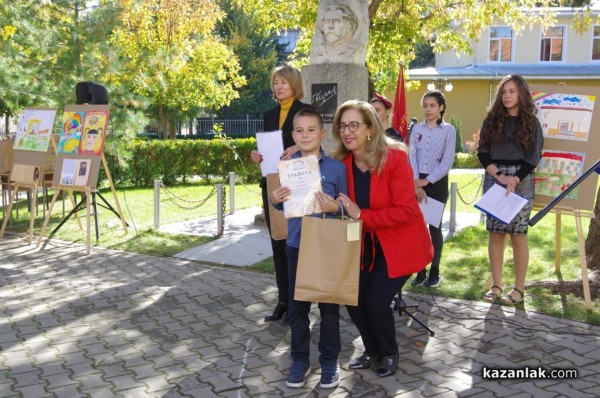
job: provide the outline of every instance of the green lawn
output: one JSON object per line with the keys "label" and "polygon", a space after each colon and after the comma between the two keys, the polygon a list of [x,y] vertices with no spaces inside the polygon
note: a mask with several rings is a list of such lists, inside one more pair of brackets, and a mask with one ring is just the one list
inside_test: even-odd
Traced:
{"label": "green lawn", "polygon": [[[117,190],[117,196],[125,219],[129,225],[128,234],[124,234],[119,218],[113,213],[105,208],[98,206],[98,215],[100,240],[96,243],[93,222],[92,226],[92,244],[108,248],[162,256],[169,256],[213,240],[213,236],[195,236],[160,232],[154,229],[154,195],[153,188],[127,188]],[[161,189],[160,202],[160,221],[162,225],[189,220],[216,214],[216,196],[212,185],[188,184]],[[70,217],[52,238],[63,240],[85,243],[85,210],[78,213],[84,229],[80,229],[75,217]],[[261,206],[260,189],[257,184],[244,185],[238,184],[235,191],[235,203],[237,209]],[[28,231],[29,223],[29,214],[26,199],[19,202],[19,217],[16,216],[17,210],[13,208],[13,225],[7,227],[7,231],[24,233]],[[48,226],[44,234],[46,238],[72,208],[71,199],[67,196],[64,202],[64,214],[62,199],[57,200]],[[35,222],[34,239],[39,236],[43,222],[43,208],[40,203]],[[112,192],[108,189],[101,189],[102,196],[116,209],[115,201]],[[229,209],[229,192],[226,190],[227,212]],[[53,194],[51,190],[49,202]],[[81,200],[78,193],[77,201]],[[97,203],[103,203],[98,198]],[[38,200],[41,204],[41,195]]]}
{"label": "green lawn", "polygon": [[[118,218],[106,209],[99,208],[100,236],[99,246],[115,249],[161,256],[168,256],[213,240],[211,236],[201,237],[178,234],[161,233],[153,229],[153,188],[132,189],[118,189],[118,197],[125,217],[130,225],[128,234],[123,234]],[[444,278],[443,284],[435,290],[435,295],[471,300],[482,301],[489,272],[487,252],[487,233],[483,224],[464,229],[446,241],[442,257],[441,272]],[[562,216],[561,273],[555,273],[554,252],[555,214],[549,214],[535,226],[530,228],[530,265],[527,278],[527,282],[546,281],[574,281],[580,278],[579,258],[575,222],[573,216]],[[553,294],[549,288],[527,288],[525,303],[518,306],[528,310],[600,325],[600,299],[594,300],[592,312],[584,309],[583,300],[571,294]],[[180,199],[172,200],[163,189],[161,195],[161,225],[216,214],[216,200],[213,196],[204,204],[194,209],[185,209],[181,207],[195,207],[211,193],[213,186],[189,184],[167,188]],[[473,204],[481,194],[480,187],[481,176],[474,174],[450,174],[450,181],[458,183],[457,211],[478,213]],[[235,191],[236,209],[260,206],[260,190],[257,185],[244,185],[238,184]],[[85,233],[79,227],[75,219],[71,218],[56,232],[55,239],[85,243]],[[26,200],[19,204],[19,217],[7,231],[24,233],[28,230],[29,214],[26,209]],[[512,252],[509,244],[505,256],[504,283],[508,290],[513,280]],[[56,204],[46,235],[63,219],[62,200]],[[272,259],[270,258],[247,268],[256,272],[273,273]],[[43,219],[40,205],[35,222],[35,239],[39,234]],[[114,206],[113,194],[108,190],[102,190],[102,195]],[[427,288],[414,288],[407,285],[406,290],[427,294]],[[583,232],[587,234],[589,219],[583,218]],[[67,199],[65,212],[72,207]],[[92,230],[92,243],[96,243]],[[84,217],[84,212],[80,212],[80,217]]]}

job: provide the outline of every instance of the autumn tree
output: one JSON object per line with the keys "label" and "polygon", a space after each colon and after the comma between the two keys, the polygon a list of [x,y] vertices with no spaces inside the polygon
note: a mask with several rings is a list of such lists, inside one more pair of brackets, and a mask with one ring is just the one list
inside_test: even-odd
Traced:
{"label": "autumn tree", "polygon": [[[418,44],[432,45],[434,52],[453,51],[471,53],[471,41],[478,39],[482,29],[491,24],[498,18],[504,21],[518,31],[534,23],[545,25],[553,22],[550,10],[534,14],[521,12],[520,7],[534,7],[548,5],[552,0],[517,0],[513,1],[499,0],[405,0],[401,1],[385,0],[372,0],[367,3],[370,23],[367,65],[376,89],[380,92],[393,91],[396,82],[398,70],[398,61],[402,61],[407,66],[415,56],[415,49]],[[306,64],[316,20],[319,0],[291,0],[284,2],[276,0],[235,0],[249,12],[260,18],[262,28],[273,31],[289,28],[301,28],[302,35],[295,53],[294,62],[298,65]]]}
{"label": "autumn tree", "polygon": [[271,108],[274,104],[270,87],[270,73],[279,60],[277,50],[278,46],[274,35],[261,30],[255,17],[251,14],[244,13],[240,7],[232,4],[232,0],[219,0],[218,3],[222,10],[228,10],[225,18],[217,24],[216,33],[223,38],[223,42],[237,55],[241,68],[240,73],[246,77],[248,84],[239,90],[239,98],[232,100],[231,104],[218,110],[217,114],[222,118],[245,118],[248,114],[251,118],[262,119],[262,114],[265,109]]}
{"label": "autumn tree", "polygon": [[119,4],[122,9],[121,24],[114,32],[110,40],[116,46],[120,58],[124,60],[123,70],[109,74],[111,84],[130,88],[134,93],[147,98],[162,127],[164,138],[175,138],[175,119],[199,108],[218,109],[239,96],[236,90],[245,84],[245,79],[239,75],[240,66],[233,52],[214,35],[215,24],[225,15],[213,0],[120,0]]}
{"label": "autumn tree", "polygon": [[24,1],[0,0],[0,91],[4,100],[6,116],[17,114],[23,107],[50,106],[59,108],[76,102],[75,87],[78,82],[91,81],[107,86],[111,105],[111,127],[120,132],[125,126],[140,125],[144,122],[130,105],[134,94],[127,90],[121,91],[109,85],[105,78],[107,71],[120,71],[120,62],[108,40],[113,28],[118,24],[118,9],[112,0],[89,1],[83,0]]}

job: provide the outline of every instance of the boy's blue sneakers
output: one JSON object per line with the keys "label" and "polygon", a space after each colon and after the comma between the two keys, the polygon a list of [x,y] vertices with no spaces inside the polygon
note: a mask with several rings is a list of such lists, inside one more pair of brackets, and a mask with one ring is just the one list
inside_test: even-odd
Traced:
{"label": "boy's blue sneakers", "polygon": [[286,382],[286,386],[292,388],[300,388],[304,386],[305,382],[305,377],[311,372],[310,363],[297,360],[294,360],[291,365],[289,370],[288,375]]}
{"label": "boy's blue sneakers", "polygon": [[333,388],[338,386],[340,381],[340,368],[338,362],[335,363],[322,365],[321,369],[321,373],[320,388]]}

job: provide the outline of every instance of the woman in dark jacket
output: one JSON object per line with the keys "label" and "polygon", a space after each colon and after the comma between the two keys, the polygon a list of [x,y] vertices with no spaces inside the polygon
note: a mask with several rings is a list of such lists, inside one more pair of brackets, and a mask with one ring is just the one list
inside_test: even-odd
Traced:
{"label": "woman in dark jacket", "polygon": [[[282,130],[284,151],[280,159],[289,159],[298,149],[292,138],[293,120],[294,116],[299,110],[307,108],[315,109],[310,105],[299,101],[304,97],[304,84],[303,77],[300,71],[292,66],[284,65],[274,68],[271,77],[271,86],[274,98],[279,103],[275,107],[264,112],[264,132]],[[265,317],[265,321],[279,321],[287,311],[290,296],[288,279],[287,258],[285,251],[286,239],[276,240],[271,238],[278,296],[279,301],[272,314]],[[263,177],[260,183],[262,191],[263,208],[267,225],[270,232],[269,204],[265,178]],[[262,161],[262,156],[257,150],[253,150],[251,154],[252,160],[258,163]]]}

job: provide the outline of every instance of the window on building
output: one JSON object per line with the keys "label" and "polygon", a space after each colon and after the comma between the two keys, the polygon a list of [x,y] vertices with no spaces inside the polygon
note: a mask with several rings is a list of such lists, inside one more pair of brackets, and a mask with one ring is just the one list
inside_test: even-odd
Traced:
{"label": "window on building", "polygon": [[600,61],[600,26],[596,25],[593,28],[593,34],[592,55],[592,60],[596,61]]}
{"label": "window on building", "polygon": [[540,61],[546,61],[550,62],[563,61],[564,27],[551,27],[546,30],[542,35],[541,41],[540,56]]}
{"label": "window on building", "polygon": [[513,33],[511,28],[507,27],[491,27],[490,30],[489,57],[489,62],[511,62],[512,60]]}
{"label": "window on building", "polygon": [[291,53],[295,48],[297,44],[299,37],[299,30],[285,30],[287,31],[280,32],[278,36],[277,35],[277,40],[280,45],[284,46],[283,52],[287,53]]}

